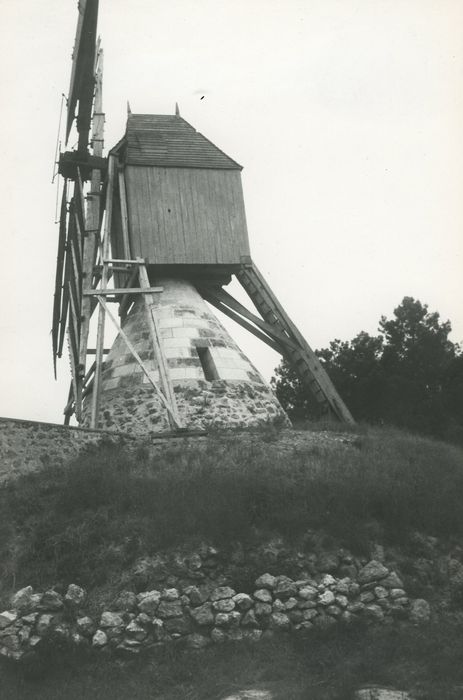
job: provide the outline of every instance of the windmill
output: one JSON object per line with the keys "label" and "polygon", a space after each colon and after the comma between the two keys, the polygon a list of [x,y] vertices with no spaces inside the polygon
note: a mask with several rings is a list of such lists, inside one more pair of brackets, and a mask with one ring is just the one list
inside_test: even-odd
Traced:
{"label": "windmill", "polygon": [[[80,0],[68,103],[66,139],[76,119],[78,149],[60,154],[59,171],[64,180],[59,237],[53,325],[53,360],[62,355],[65,333],[68,337],[72,381],[64,418],[67,423],[74,412],[80,425],[144,432],[215,425],[240,426],[287,419],[270,389],[209,308],[213,306],[225,314],[287,359],[324,413],[350,424],[354,420],[317,358],[276,297],[250,256],[239,164],[214,145],[181,117],[177,105],[174,115],[128,114],[125,134],[103,159],[102,54],[96,35],[98,0]],[[254,307],[252,312],[224,288],[236,277]],[[105,329],[110,321],[119,332],[110,350],[104,348]],[[94,313],[97,324],[95,349],[88,348],[90,322]]]}

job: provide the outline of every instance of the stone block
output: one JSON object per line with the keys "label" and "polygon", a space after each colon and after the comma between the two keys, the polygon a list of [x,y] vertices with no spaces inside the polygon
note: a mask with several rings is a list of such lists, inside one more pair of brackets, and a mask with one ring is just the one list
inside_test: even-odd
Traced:
{"label": "stone block", "polygon": [[167,315],[159,318],[158,323],[158,327],[161,329],[168,328],[172,329],[182,327],[184,324],[182,317],[168,316]]}

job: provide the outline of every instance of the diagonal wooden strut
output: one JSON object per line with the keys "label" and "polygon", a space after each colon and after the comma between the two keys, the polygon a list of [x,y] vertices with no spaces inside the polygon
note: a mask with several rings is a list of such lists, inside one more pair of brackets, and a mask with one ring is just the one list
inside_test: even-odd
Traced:
{"label": "diagonal wooden strut", "polygon": [[250,332],[278,353],[283,354],[282,346],[280,345],[243,318],[237,313],[223,303],[218,300],[216,296],[210,293],[209,289],[199,287],[198,290],[204,300],[209,303]]}
{"label": "diagonal wooden strut", "polygon": [[100,304],[116,328],[140,367],[151,383],[167,411],[171,420],[176,428],[180,429],[182,427],[177,418],[176,413],[153,378],[153,376],[145,366],[142,360],[126,334],[120,326],[108,307],[102,296],[97,297]]}
{"label": "diagonal wooden strut", "polygon": [[[174,428],[182,428],[174,390],[169,374],[167,359],[163,350],[161,337],[154,311],[154,297],[152,293],[155,290],[162,291],[162,287],[151,288],[148,275],[145,264],[138,266],[141,291],[143,295],[144,302],[149,331],[156,361],[159,369],[159,375],[161,380],[161,384],[166,400],[165,404],[168,409],[169,420]],[[141,258],[136,261],[141,262]]]}
{"label": "diagonal wooden strut", "polygon": [[297,350],[297,344],[293,342],[289,336],[274,326],[268,323],[251,312],[231,295],[219,286],[202,288],[201,293],[207,296],[209,301],[215,305],[219,304],[226,309],[225,313],[230,316],[230,310],[243,317],[256,326],[274,341],[278,345],[284,348],[289,347]]}
{"label": "diagonal wooden strut", "polygon": [[[242,265],[236,276],[256,308],[263,318],[273,331],[273,337],[277,336],[283,346],[282,352],[296,372],[301,381],[310,391],[318,402],[326,411],[330,411],[341,421],[353,425],[354,420],[350,412],[339,395],[324,369],[319,359],[285,311],[254,263]],[[281,336],[286,337],[286,342],[281,342]]]}

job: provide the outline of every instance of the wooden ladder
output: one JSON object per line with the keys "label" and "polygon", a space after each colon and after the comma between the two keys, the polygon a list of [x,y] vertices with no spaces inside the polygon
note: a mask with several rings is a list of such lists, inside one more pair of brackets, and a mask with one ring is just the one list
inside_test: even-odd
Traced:
{"label": "wooden ladder", "polygon": [[242,265],[236,276],[258,311],[266,322],[275,329],[276,334],[286,336],[289,342],[284,344],[284,354],[288,361],[295,371],[303,385],[307,387],[317,402],[327,414],[331,412],[341,421],[350,424],[354,424],[354,419],[333,385],[317,356],[308,344],[300,332],[288,316],[255,264],[251,262]]}

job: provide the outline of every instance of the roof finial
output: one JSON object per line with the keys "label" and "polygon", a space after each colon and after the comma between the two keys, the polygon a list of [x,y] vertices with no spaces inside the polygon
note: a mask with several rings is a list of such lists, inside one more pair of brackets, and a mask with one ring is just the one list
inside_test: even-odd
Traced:
{"label": "roof finial", "polygon": [[129,101],[127,99],[127,115],[131,115],[132,113]]}
{"label": "roof finial", "polygon": [[176,101],[175,106],[175,114],[176,116],[180,116],[180,112],[178,103]]}

